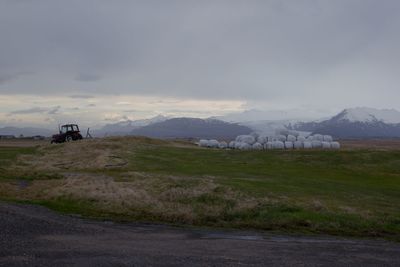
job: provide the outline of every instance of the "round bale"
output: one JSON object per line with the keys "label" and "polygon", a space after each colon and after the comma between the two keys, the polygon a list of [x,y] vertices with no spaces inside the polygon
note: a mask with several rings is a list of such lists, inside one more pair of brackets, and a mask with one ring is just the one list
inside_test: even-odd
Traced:
{"label": "round bale", "polygon": [[287,142],[284,142],[285,148],[288,149],[293,149],[293,142],[289,141],[285,141]]}
{"label": "round bale", "polygon": [[285,147],[283,142],[281,141],[274,141],[273,144],[273,149],[284,149],[284,147]]}
{"label": "round bale", "polygon": [[209,140],[208,145],[208,147],[213,148],[218,148],[219,146],[219,142],[217,140],[213,139],[211,140]]}
{"label": "round bale", "polygon": [[219,144],[219,148],[221,149],[225,149],[229,146],[228,145],[225,141],[221,141]]}
{"label": "round bale", "polygon": [[268,140],[268,137],[266,136],[261,136],[257,137],[257,142],[261,144],[265,144]]}
{"label": "round bale", "polygon": [[297,139],[297,141],[303,142],[307,140],[306,139],[304,136],[298,136]]}
{"label": "round bale", "polygon": [[239,144],[241,145],[240,146],[239,149],[242,150],[251,150],[252,146],[250,144],[243,142]]}
{"label": "round bale", "polygon": [[251,135],[242,135],[237,137],[239,137],[239,141],[238,139],[237,141],[244,143],[243,142],[248,144],[251,145],[255,143],[256,142],[255,138]]}
{"label": "round bale", "polygon": [[314,134],[313,139],[314,140],[319,141],[323,141],[323,135],[319,134]]}
{"label": "round bale", "polygon": [[235,142],[235,149],[240,149],[242,143],[240,142]]}
{"label": "round bale", "polygon": [[312,148],[322,148],[322,142],[317,140],[315,140],[311,142],[312,144]]}
{"label": "round bale", "polygon": [[331,148],[331,144],[332,143],[328,142],[323,141],[322,144],[322,148],[325,149],[330,149]]}
{"label": "round bale", "polygon": [[276,140],[279,141],[283,142],[287,141],[286,136],[284,135],[278,135],[277,137],[276,135]]}
{"label": "round bale", "polygon": [[263,145],[260,143],[257,142],[253,144],[252,147],[253,150],[262,150],[263,149]]}
{"label": "round bale", "polygon": [[273,149],[273,142],[272,141],[268,141],[268,142],[264,144],[264,149],[269,150]]}
{"label": "round bale", "polygon": [[208,145],[208,140],[202,139],[199,141],[199,146],[202,147],[207,147]]}
{"label": "round bale", "polygon": [[231,141],[230,143],[229,141],[228,147],[232,149],[235,149],[235,144],[236,142],[235,141]]}
{"label": "round bale", "polygon": [[341,147],[339,142],[331,142],[331,148],[334,149],[340,149],[340,147]]}
{"label": "round bale", "polygon": [[301,141],[295,141],[294,143],[294,147],[295,149],[299,149],[303,148],[303,142]]}
{"label": "round bale", "polygon": [[304,144],[303,145],[304,149],[310,149],[314,146],[312,146],[312,142],[308,141],[306,141],[302,143]]}

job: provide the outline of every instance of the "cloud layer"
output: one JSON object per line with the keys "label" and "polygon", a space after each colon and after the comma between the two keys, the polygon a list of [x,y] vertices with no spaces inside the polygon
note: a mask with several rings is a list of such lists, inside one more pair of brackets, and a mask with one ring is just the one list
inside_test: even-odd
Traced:
{"label": "cloud layer", "polygon": [[[400,39],[400,17],[398,13],[400,2],[395,0],[345,0],[329,1],[325,0],[201,1],[187,0],[173,1],[115,1],[99,0],[95,1],[19,0],[5,0],[0,2],[0,97],[7,95],[39,95],[45,97],[70,96],[76,99],[88,99],[100,95],[147,96],[156,98],[193,99],[212,101],[241,101],[251,107],[260,107],[265,109],[288,108],[340,109],[349,106],[400,107],[399,99]],[[64,103],[50,103],[50,107],[58,106]],[[38,109],[30,106],[18,110]]]}

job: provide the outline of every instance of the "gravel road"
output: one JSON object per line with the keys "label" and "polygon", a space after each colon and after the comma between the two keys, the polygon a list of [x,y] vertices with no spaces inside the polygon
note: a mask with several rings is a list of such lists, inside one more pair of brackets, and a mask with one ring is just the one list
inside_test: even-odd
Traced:
{"label": "gravel road", "polygon": [[282,236],[253,232],[184,229],[157,225],[122,224],[89,220],[58,214],[42,207],[27,205],[0,203],[0,266],[244,266],[400,266],[400,244],[383,241],[340,239],[329,237]]}

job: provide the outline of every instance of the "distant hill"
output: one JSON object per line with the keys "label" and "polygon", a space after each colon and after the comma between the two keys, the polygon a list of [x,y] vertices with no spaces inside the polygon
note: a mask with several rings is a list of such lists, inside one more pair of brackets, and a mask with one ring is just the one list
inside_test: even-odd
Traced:
{"label": "distant hill", "polygon": [[224,122],[219,120],[213,119],[184,118],[175,118],[160,122],[151,124],[131,131],[131,135],[138,135],[159,138],[190,138],[199,139],[201,138],[210,139],[214,138],[223,140],[224,139],[229,140],[233,139],[238,135],[251,133],[252,131],[249,127],[243,126],[233,123]]}
{"label": "distant hill", "polygon": [[[244,111],[232,113],[222,116],[211,117],[220,120],[227,122],[236,123],[250,128],[254,131],[259,133],[271,135],[275,134],[276,130],[281,129],[285,129],[287,124],[293,124],[298,122],[311,121],[313,120],[310,118],[319,118],[311,112],[306,113],[302,110],[291,109],[287,110],[265,110],[252,109]],[[304,114],[304,116],[299,116],[299,114]]]}
{"label": "distant hill", "polygon": [[167,117],[162,115],[158,115],[158,116],[148,119],[134,120],[128,120],[120,122],[109,124],[106,125],[99,129],[91,131],[96,136],[100,136],[98,137],[113,135],[113,136],[124,135],[128,135],[130,134],[132,130],[142,127],[147,126],[151,124],[164,121],[170,118]]}
{"label": "distant hill", "polygon": [[297,130],[315,132],[313,133],[329,134],[339,138],[387,138],[400,137],[400,112],[393,109],[384,109],[382,110],[370,108],[354,108],[350,109],[346,109],[330,119],[318,122],[295,123],[291,128]]}
{"label": "distant hill", "polygon": [[21,135],[26,136],[34,136],[39,135],[48,137],[53,135],[56,131],[52,131],[48,129],[41,128],[27,127],[22,128],[14,127],[2,127],[4,128],[0,128],[0,135],[13,135],[17,137]]}

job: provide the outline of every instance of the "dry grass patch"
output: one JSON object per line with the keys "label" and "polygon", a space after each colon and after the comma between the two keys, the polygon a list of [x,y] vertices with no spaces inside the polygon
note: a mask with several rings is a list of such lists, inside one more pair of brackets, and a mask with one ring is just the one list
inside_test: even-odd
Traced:
{"label": "dry grass patch", "polygon": [[[103,212],[122,214],[129,217],[138,214],[145,214],[163,221],[174,222],[197,223],[207,218],[216,220],[228,212],[238,212],[257,207],[261,201],[247,197],[229,188],[221,187],[210,177],[205,178],[166,176],[133,173],[132,177],[126,177],[120,181],[116,181],[112,177],[103,175],[79,173],[71,173],[50,190],[46,192],[46,199],[56,199],[61,198],[92,203],[95,207]],[[124,173],[125,176],[132,175],[132,173]]]}

